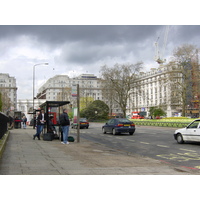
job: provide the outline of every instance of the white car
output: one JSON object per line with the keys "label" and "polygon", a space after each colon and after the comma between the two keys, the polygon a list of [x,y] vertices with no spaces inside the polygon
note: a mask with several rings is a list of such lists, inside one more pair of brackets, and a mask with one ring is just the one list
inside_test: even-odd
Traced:
{"label": "white car", "polygon": [[176,130],[174,134],[175,141],[176,139],[179,144],[185,143],[183,142],[188,141],[200,142],[200,119],[197,119],[190,123],[187,127],[180,129]]}

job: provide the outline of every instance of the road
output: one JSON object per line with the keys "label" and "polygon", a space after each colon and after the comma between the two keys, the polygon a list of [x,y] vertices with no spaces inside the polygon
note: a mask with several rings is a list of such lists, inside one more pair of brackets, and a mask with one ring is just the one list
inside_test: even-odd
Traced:
{"label": "road", "polygon": [[[178,144],[174,139],[173,134],[176,128],[154,127],[136,126],[136,130],[133,136],[128,135],[130,134],[113,135],[108,133],[103,135],[101,128],[103,124],[99,123],[90,123],[89,129],[80,129],[80,137],[94,142],[103,144],[107,146],[118,150],[127,152],[128,155],[132,153],[153,158],[167,163],[194,169],[200,169],[200,143],[192,143]],[[76,134],[77,130],[72,128],[70,131],[72,135],[76,138]]]}

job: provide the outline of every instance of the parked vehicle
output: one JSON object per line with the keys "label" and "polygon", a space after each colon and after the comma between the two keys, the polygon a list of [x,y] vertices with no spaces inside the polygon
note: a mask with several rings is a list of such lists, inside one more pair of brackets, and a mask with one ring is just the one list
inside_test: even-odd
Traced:
{"label": "parked vehicle", "polygon": [[[85,118],[80,118],[79,121],[80,124],[80,128],[87,128],[88,130],[89,124],[89,123],[87,119]],[[71,123],[71,128],[77,128],[77,123]]]}
{"label": "parked vehicle", "polygon": [[125,118],[113,118],[115,119],[111,119],[103,126],[102,127],[102,131],[104,134],[108,133],[112,133],[114,135],[118,133],[128,133],[132,136],[135,131],[135,124],[131,121]]}
{"label": "parked vehicle", "polygon": [[177,142],[177,143],[181,144],[187,141],[189,141],[200,142],[200,119],[197,119],[192,122],[186,127],[181,129],[176,130],[174,134],[174,137]]}

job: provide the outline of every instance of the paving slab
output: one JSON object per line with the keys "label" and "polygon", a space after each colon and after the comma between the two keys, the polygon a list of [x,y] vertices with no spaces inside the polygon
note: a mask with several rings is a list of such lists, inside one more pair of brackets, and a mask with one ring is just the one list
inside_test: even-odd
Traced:
{"label": "paving slab", "polygon": [[0,160],[0,174],[3,175],[182,175],[199,174],[199,171],[187,169],[181,169],[176,166],[172,166],[157,160],[146,157],[143,157],[136,154],[128,154],[124,152],[107,147],[106,146],[82,139],[80,143],[74,142],[64,146],[59,140],[48,141],[33,139],[33,135],[35,131],[31,126],[26,129],[17,129],[11,130],[6,145],[2,158]]}

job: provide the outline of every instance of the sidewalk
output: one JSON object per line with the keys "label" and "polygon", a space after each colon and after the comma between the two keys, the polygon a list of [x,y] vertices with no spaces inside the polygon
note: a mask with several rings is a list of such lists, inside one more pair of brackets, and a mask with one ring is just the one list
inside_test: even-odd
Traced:
{"label": "sidewalk", "polygon": [[3,175],[176,175],[200,174],[198,170],[185,169],[175,166],[170,166],[157,160],[132,154],[128,155],[125,152],[112,149],[100,144],[94,143],[81,138],[80,143],[74,142],[64,146],[59,140],[48,141],[38,140],[37,139],[33,140],[33,135],[36,131],[29,127],[26,129],[17,129],[11,130],[3,155],[0,161],[0,174]]}

